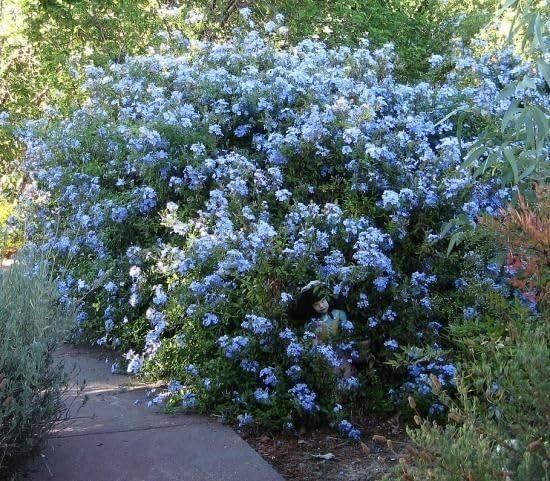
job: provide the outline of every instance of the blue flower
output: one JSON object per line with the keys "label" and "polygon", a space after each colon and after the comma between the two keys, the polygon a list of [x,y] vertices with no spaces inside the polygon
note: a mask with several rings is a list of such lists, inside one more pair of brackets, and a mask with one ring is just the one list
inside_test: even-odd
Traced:
{"label": "blue flower", "polygon": [[339,389],[347,391],[348,391],[360,388],[360,383],[358,379],[352,376],[350,377],[341,379],[338,385]]}
{"label": "blue flower", "polygon": [[279,382],[275,373],[275,368],[271,367],[266,367],[261,370],[259,374],[259,377],[263,380],[264,384],[270,386],[274,386],[278,384],[278,382]]}
{"label": "blue flower", "polygon": [[241,325],[245,329],[252,331],[255,335],[264,335],[269,333],[273,328],[273,323],[269,320],[263,317],[254,315],[247,315]]}
{"label": "blue flower", "polygon": [[303,348],[301,344],[298,343],[293,341],[288,344],[286,351],[287,356],[293,359],[297,359],[300,358],[303,352]]}
{"label": "blue flower", "polygon": [[216,315],[212,313],[207,313],[203,318],[202,324],[206,327],[210,327],[210,326],[218,324],[220,321],[217,315]]}
{"label": "blue flower", "polygon": [[110,281],[104,285],[104,289],[110,294],[115,294],[118,289],[118,288],[114,282]]}
{"label": "blue flower", "polygon": [[118,223],[121,223],[125,221],[128,217],[129,213],[128,209],[125,207],[114,207],[111,211],[111,216],[112,220]]}
{"label": "blue flower", "polygon": [[332,367],[337,368],[341,365],[342,361],[341,359],[337,354],[332,346],[327,344],[321,344],[313,347],[312,352],[319,355],[327,361]]}
{"label": "blue flower", "polygon": [[347,434],[353,427],[353,425],[348,421],[344,419],[338,424],[338,428],[340,432],[345,433]]}
{"label": "blue flower", "polygon": [[381,292],[385,291],[389,284],[391,278],[383,276],[379,276],[381,277],[377,277],[374,281],[374,285],[377,291]]}
{"label": "blue flower", "polygon": [[467,285],[469,285],[467,281],[462,278],[458,278],[454,281],[454,285],[456,289],[462,289],[469,286]]}
{"label": "blue flower", "polygon": [[259,362],[248,359],[244,359],[240,361],[240,366],[245,372],[254,373],[258,372],[260,368]]}
{"label": "blue flower", "polygon": [[390,190],[385,190],[382,195],[382,206],[385,208],[398,206],[400,202],[400,198],[398,193]]}
{"label": "blue flower", "polygon": [[190,364],[185,368],[186,372],[194,376],[198,375],[199,373],[198,369],[195,364]]}
{"label": "blue flower", "polygon": [[289,378],[295,381],[299,380],[301,378],[302,372],[302,368],[298,365],[292,365],[291,367],[286,370],[286,373]]}
{"label": "blue flower", "polygon": [[294,398],[297,402],[306,412],[311,412],[316,411],[320,408],[316,402],[317,396],[313,391],[311,391],[307,385],[303,383],[299,383],[292,388],[288,391]]}
{"label": "blue flower", "polygon": [[153,299],[153,303],[159,306],[165,305],[168,299],[168,298],[164,290],[162,285],[157,285],[153,287],[154,296]]}
{"label": "blue flower", "polygon": [[225,353],[226,357],[231,359],[242,353],[242,352],[248,345],[250,341],[249,338],[242,336],[237,336],[233,338],[229,338],[229,336],[225,335],[219,338],[218,341],[219,346],[223,348]]}
{"label": "blue flower", "polygon": [[281,202],[285,202],[289,200],[291,198],[292,194],[291,192],[286,189],[280,189],[275,192],[276,199]]}
{"label": "blue flower", "polygon": [[182,388],[182,386],[180,382],[176,380],[173,380],[169,382],[167,388],[170,393],[175,393],[179,392]]}
{"label": "blue flower", "polygon": [[469,320],[474,318],[478,316],[478,313],[476,309],[472,307],[467,307],[463,309],[463,315],[465,319]]}
{"label": "blue flower", "polygon": [[280,296],[281,302],[282,304],[286,304],[290,303],[293,299],[293,297],[291,294],[284,292],[282,292]]}
{"label": "blue flower", "polygon": [[138,210],[143,214],[147,214],[156,207],[157,203],[157,195],[154,189],[150,187],[141,187],[135,189],[133,193],[138,202]]}
{"label": "blue flower", "polygon": [[132,266],[130,269],[129,274],[130,276],[133,280],[138,281],[142,279],[142,272],[140,267],[138,266]]}
{"label": "blue flower", "polygon": [[198,400],[196,394],[192,393],[187,393],[183,396],[182,403],[183,408],[188,409],[192,409],[196,407],[198,403]]}
{"label": "blue flower", "polygon": [[443,414],[445,411],[445,406],[440,403],[435,403],[431,405],[429,409],[429,415],[432,416],[436,415],[437,414]]}
{"label": "blue flower", "polygon": [[241,428],[249,425],[253,423],[254,419],[252,415],[248,413],[244,413],[237,416],[238,422],[239,427]]}
{"label": "blue flower", "polygon": [[254,396],[255,400],[261,403],[265,403],[269,401],[270,397],[270,394],[268,389],[262,388],[257,388],[254,393]]}
{"label": "blue flower", "polygon": [[346,434],[347,434],[350,439],[360,439],[361,435],[361,431],[353,426],[350,422],[344,419],[338,424],[338,429],[341,433]]}
{"label": "blue flower", "polygon": [[363,293],[362,292],[359,296],[359,300],[357,304],[357,307],[360,308],[366,308],[369,306],[369,302],[368,295]]}
{"label": "blue flower", "polygon": [[129,361],[127,369],[127,372],[136,374],[136,373],[140,371],[143,365],[143,358],[132,350],[130,350],[125,356],[128,361]]}

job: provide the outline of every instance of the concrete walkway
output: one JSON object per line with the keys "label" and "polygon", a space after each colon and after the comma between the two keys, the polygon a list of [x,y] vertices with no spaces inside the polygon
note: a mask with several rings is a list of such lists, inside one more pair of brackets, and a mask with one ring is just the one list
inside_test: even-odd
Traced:
{"label": "concrete walkway", "polygon": [[[78,394],[76,389],[71,390],[68,400],[72,414],[71,418],[60,425],[46,442],[43,451],[30,466],[26,478],[31,481],[46,481],[52,479],[63,481],[284,481],[281,476],[230,428],[211,418],[184,414],[173,416],[166,415],[155,408],[148,408],[146,393],[150,387],[136,384],[130,376],[110,374],[111,360],[106,359],[106,353],[66,346],[60,354],[68,370],[75,365],[79,371],[73,377],[79,381],[87,381],[83,393]],[[82,394],[89,396],[87,402],[81,407]]]}
{"label": "concrete walkway", "polygon": [[14,261],[13,259],[5,259],[0,257],[0,269],[8,269],[13,265]]}

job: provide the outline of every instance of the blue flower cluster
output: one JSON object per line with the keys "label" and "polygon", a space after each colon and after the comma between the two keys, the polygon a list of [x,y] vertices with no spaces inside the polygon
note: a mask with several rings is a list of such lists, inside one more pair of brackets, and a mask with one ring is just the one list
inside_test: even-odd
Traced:
{"label": "blue flower cluster", "polygon": [[[336,397],[343,405],[369,393],[364,357],[372,358],[377,369],[387,369],[385,362],[410,343],[426,344],[438,337],[446,320],[434,302],[455,285],[435,271],[434,260],[444,245],[438,234],[443,224],[462,213],[474,224],[481,213],[496,215],[513,192],[495,180],[474,177],[462,164],[464,150],[478,138],[475,125],[463,125],[463,139],[456,138],[456,118],[447,115],[459,104],[482,107],[487,121],[497,123],[511,101],[498,96],[501,85],[529,76],[516,100],[528,104],[532,99],[549,104],[537,67],[521,61],[510,51],[463,53],[443,83],[400,84],[393,76],[392,45],[371,52],[365,40],[358,48],[331,48],[311,39],[281,50],[274,39],[281,26],[278,18],[270,35],[242,29],[227,43],[193,42],[164,46],[161,53],[132,57],[104,68],[89,68],[83,87],[88,100],[68,117],[49,115],[30,123],[20,136],[27,146],[25,164],[31,182],[24,195],[30,239],[46,252],[68,259],[58,273],[61,298],[80,300],[79,326],[88,335],[126,349],[129,373],[149,368],[175,381],[169,394],[186,408],[220,409],[232,415],[243,426],[285,406],[284,426],[309,418],[327,419]],[[429,373],[438,376],[442,385],[451,383],[455,368],[441,357],[423,365],[412,359],[406,381],[409,389],[425,394]],[[324,288],[322,296],[331,310],[337,304],[340,315],[299,316],[291,309],[303,295],[303,287],[314,281]],[[339,429],[353,439],[361,435],[348,421],[340,421]],[[465,319],[478,315],[474,307],[464,306]]]}

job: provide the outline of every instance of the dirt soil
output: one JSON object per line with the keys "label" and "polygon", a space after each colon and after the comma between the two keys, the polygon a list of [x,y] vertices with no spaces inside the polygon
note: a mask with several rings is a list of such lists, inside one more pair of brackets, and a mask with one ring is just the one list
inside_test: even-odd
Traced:
{"label": "dirt soil", "polygon": [[344,439],[332,430],[315,430],[296,437],[281,435],[269,436],[250,433],[241,434],[249,443],[289,481],[379,481],[385,479],[390,474],[399,472],[399,458],[404,455],[410,442],[403,426],[397,418],[386,419],[375,417],[370,417],[359,424],[363,433],[363,442]]}

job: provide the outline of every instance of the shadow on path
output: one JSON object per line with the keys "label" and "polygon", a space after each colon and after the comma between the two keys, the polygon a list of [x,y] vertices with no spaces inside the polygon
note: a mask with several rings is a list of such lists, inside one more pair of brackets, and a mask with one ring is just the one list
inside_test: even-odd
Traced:
{"label": "shadow on path", "polygon": [[[57,480],[62,481],[284,481],[281,476],[230,428],[210,418],[185,414],[170,416],[147,406],[146,391],[152,386],[138,385],[132,377],[123,375],[111,375],[109,362],[105,353],[66,345],[59,354],[68,371],[77,373],[73,376],[75,384],[85,382],[83,393],[74,386],[66,399],[72,416],[56,428],[46,442],[42,452],[29,467],[26,479],[33,481]],[[87,403],[79,402],[83,395],[87,396]]]}

